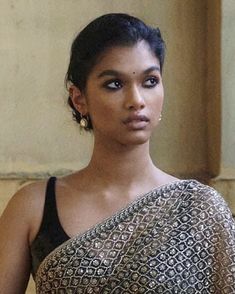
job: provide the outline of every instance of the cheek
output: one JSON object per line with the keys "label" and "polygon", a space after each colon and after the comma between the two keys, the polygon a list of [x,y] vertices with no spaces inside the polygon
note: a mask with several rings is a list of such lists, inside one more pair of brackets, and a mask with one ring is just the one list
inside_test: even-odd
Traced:
{"label": "cheek", "polygon": [[93,125],[94,126],[98,126],[96,127],[103,126],[109,124],[113,119],[115,116],[114,108],[109,105],[104,104],[106,103],[92,103],[89,108],[89,112]]}
{"label": "cheek", "polygon": [[157,112],[161,112],[163,104],[164,99],[164,95],[163,90],[160,90],[160,92],[159,90],[153,98],[152,101],[152,109],[154,109],[155,113]]}
{"label": "cheek", "polygon": [[152,101],[150,109],[151,112],[152,122],[155,127],[159,122],[159,119],[161,115],[163,106],[164,98],[163,91],[160,91],[155,97]]}
{"label": "cheek", "polygon": [[161,113],[162,111],[162,110],[164,99],[162,98],[159,102],[159,106]]}
{"label": "cheek", "polygon": [[161,113],[163,105],[164,99],[164,91],[163,86],[158,96],[158,100],[157,98],[158,102],[158,106],[160,110]]}

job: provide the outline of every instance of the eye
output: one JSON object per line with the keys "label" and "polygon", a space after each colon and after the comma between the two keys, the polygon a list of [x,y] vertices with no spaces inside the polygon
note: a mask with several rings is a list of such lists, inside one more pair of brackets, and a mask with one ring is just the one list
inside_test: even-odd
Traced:
{"label": "eye", "polygon": [[144,82],[144,86],[147,88],[152,88],[156,86],[159,82],[159,78],[157,77],[151,77],[147,78]]}
{"label": "eye", "polygon": [[122,83],[118,80],[114,80],[110,81],[107,81],[104,85],[105,88],[112,90],[116,90],[121,88],[122,87]]}

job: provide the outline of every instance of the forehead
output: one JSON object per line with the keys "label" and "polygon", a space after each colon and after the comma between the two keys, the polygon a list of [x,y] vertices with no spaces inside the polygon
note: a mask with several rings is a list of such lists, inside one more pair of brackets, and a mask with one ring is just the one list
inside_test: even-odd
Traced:
{"label": "forehead", "polygon": [[109,48],[98,58],[98,60],[91,73],[91,75],[97,75],[101,72],[105,70],[110,69],[118,71],[125,73],[141,72],[145,70],[150,67],[154,66],[161,67],[158,59],[153,52],[148,44],[144,41],[141,41],[132,46],[117,46]]}

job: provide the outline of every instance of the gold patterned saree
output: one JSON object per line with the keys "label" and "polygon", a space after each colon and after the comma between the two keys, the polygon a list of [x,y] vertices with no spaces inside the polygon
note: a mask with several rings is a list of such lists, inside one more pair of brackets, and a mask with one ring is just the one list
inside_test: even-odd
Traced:
{"label": "gold patterned saree", "polygon": [[47,256],[41,264],[36,274],[36,287],[37,293],[92,293],[112,294],[125,293],[219,293],[235,293],[235,225],[228,207],[220,195],[213,189],[194,180],[182,180],[159,187],[138,198],[127,207],[84,233],[70,239],[57,248]]}

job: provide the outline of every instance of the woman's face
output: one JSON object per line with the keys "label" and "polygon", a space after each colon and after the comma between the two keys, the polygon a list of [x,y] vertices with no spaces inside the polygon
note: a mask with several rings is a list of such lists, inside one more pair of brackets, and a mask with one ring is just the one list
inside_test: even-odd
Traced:
{"label": "woman's face", "polygon": [[142,41],[131,47],[126,46],[112,47],[106,51],[92,70],[88,78],[85,92],[83,93],[86,103],[86,111],[91,118],[94,131],[95,138],[103,140],[107,143],[107,141],[111,140],[123,145],[144,143],[149,140],[151,134],[154,128],[158,123],[162,108],[164,94],[159,61],[155,56],[146,41]]}

